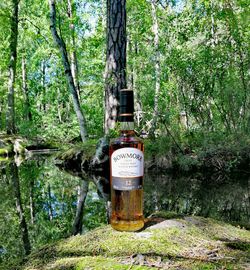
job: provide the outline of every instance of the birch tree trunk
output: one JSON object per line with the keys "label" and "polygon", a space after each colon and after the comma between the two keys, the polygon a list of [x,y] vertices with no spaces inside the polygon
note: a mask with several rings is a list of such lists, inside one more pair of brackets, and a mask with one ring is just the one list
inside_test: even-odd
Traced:
{"label": "birch tree trunk", "polygon": [[159,41],[159,29],[157,16],[156,9],[156,5],[157,1],[155,0],[151,0],[151,11],[153,22],[152,30],[154,35],[154,45],[155,57],[154,55],[155,61],[154,59],[155,65],[155,86],[154,105],[153,118],[152,125],[150,129],[150,134],[154,136],[158,119],[159,109],[159,103],[160,83],[160,60]]}
{"label": "birch tree trunk", "polygon": [[20,188],[19,178],[17,165],[15,163],[11,163],[10,166],[10,167],[12,174],[12,180],[14,195],[16,203],[16,210],[19,217],[19,222],[21,233],[23,243],[25,252],[25,256],[29,254],[31,250],[31,246],[30,244],[28,230],[27,225],[24,214],[21,197]]}
{"label": "birch tree trunk", "polygon": [[[132,72],[132,87],[134,92],[134,96],[135,100],[134,99],[135,105],[135,109],[137,124],[139,128],[140,124],[141,119],[142,121],[143,116],[142,112],[143,110],[140,93],[138,88],[137,85],[137,77],[138,73],[136,63],[135,65],[135,61],[133,61]],[[134,49],[132,45],[132,50],[133,50],[135,55],[138,56],[138,45],[136,40],[135,42],[134,47]]]}
{"label": "birch tree trunk", "polygon": [[46,60],[43,60],[41,64],[41,68],[42,76],[41,80],[42,90],[42,103],[40,105],[40,111],[42,111],[42,109],[45,113],[46,111],[46,85],[45,81],[46,71]]}
{"label": "birch tree trunk", "polygon": [[31,224],[34,224],[35,216],[35,212],[34,197],[34,188],[35,182],[34,184],[34,179],[31,179],[30,182],[29,190],[29,194],[30,212]]}
{"label": "birch tree trunk", "polygon": [[107,48],[106,55],[105,82],[105,134],[107,134],[110,129],[115,127],[115,122],[117,121],[119,104],[119,91],[127,87],[126,76],[126,0],[107,0]]}
{"label": "birch tree trunk", "polygon": [[24,100],[24,119],[31,122],[32,118],[30,107],[29,97],[27,83],[26,63],[26,61],[25,56],[23,56],[22,59],[22,88]]}
{"label": "birch tree trunk", "polygon": [[79,78],[78,80],[79,74],[79,70],[77,56],[76,48],[75,35],[75,26],[73,20],[74,20],[73,13],[73,9],[72,0],[68,0],[68,9],[67,11],[68,17],[70,21],[71,42],[72,50],[70,53],[71,66],[71,70],[74,82],[77,91],[79,102],[80,100],[80,91]]}
{"label": "birch tree trunk", "polygon": [[82,184],[79,186],[78,193],[78,198],[76,214],[73,225],[72,230],[72,235],[76,235],[82,232],[83,219],[83,215],[84,205],[87,195],[88,191],[89,181],[85,180],[82,180]]}
{"label": "birch tree trunk", "polygon": [[53,219],[53,209],[52,204],[51,189],[49,182],[48,184],[48,188],[47,192],[48,200],[48,216],[50,221],[54,220]]}
{"label": "birch tree trunk", "polygon": [[11,32],[10,35],[10,54],[9,71],[8,92],[8,106],[6,114],[6,120],[7,134],[13,134],[16,132],[15,123],[15,109],[14,92],[15,80],[16,72],[17,50],[18,27],[18,6],[19,0],[12,0],[12,9],[10,21]]}
{"label": "birch tree trunk", "polygon": [[72,74],[67,51],[66,46],[63,39],[58,34],[56,27],[56,7],[55,0],[49,0],[50,12],[50,27],[54,41],[54,42],[58,47],[60,51],[63,64],[64,68],[65,75],[67,80],[70,91],[72,96],[75,113],[76,113],[78,121],[80,128],[80,132],[82,141],[85,142],[87,139],[87,134],[86,121],[84,116],[82,112],[78,96],[77,91]]}

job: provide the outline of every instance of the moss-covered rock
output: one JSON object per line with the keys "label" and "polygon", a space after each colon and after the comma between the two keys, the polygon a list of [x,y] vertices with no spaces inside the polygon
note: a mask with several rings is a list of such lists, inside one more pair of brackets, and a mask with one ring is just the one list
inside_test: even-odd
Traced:
{"label": "moss-covered rock", "polygon": [[5,135],[1,134],[0,139],[0,156],[10,156],[14,154],[14,146],[16,138],[15,136],[7,135],[3,136]]}
{"label": "moss-covered rock", "polygon": [[144,230],[136,233],[115,231],[109,226],[102,227],[82,235],[75,236],[44,247],[30,255],[22,266],[10,269],[34,270],[71,269],[81,270],[84,269],[153,269],[157,268],[172,269],[248,269],[250,257],[249,249],[250,241],[250,232],[225,223],[206,218],[196,217],[185,217],[166,220],[148,227]]}
{"label": "moss-covered rock", "polygon": [[57,157],[58,165],[64,169],[66,170],[82,172],[80,171],[85,170],[89,170],[91,161],[95,153],[96,143],[96,141],[90,141],[86,143],[77,144],[79,145],[72,147],[69,149],[65,151],[58,154]]}
{"label": "moss-covered rock", "polygon": [[40,139],[27,139],[23,137],[16,135],[14,135],[0,134],[0,156],[13,156],[14,154],[19,155],[23,155],[30,150],[58,149],[58,145],[56,143],[52,142],[45,142],[44,140]]}
{"label": "moss-covered rock", "polygon": [[40,138],[29,139],[29,143],[26,147],[26,149],[30,151],[31,150],[49,150],[47,149],[53,150],[58,149],[62,147],[64,147],[63,146],[56,142],[52,141],[45,141],[44,139]]}
{"label": "moss-covered rock", "polygon": [[24,138],[17,135],[13,135],[1,134],[0,137],[0,155],[3,156],[10,156],[15,154],[20,155],[24,155],[27,150],[26,151],[26,147],[28,144],[28,140]]}
{"label": "moss-covered rock", "polygon": [[0,156],[8,156],[13,154],[14,153],[13,148],[13,146],[11,145],[7,145],[9,146],[1,147],[0,150]]}

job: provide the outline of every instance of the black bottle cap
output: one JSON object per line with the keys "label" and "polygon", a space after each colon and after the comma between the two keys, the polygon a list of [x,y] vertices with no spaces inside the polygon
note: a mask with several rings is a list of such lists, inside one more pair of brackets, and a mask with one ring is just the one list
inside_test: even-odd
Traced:
{"label": "black bottle cap", "polygon": [[133,91],[128,89],[123,89],[121,90],[120,91],[120,98],[119,117],[119,121],[122,122],[133,122],[134,120],[134,98]]}

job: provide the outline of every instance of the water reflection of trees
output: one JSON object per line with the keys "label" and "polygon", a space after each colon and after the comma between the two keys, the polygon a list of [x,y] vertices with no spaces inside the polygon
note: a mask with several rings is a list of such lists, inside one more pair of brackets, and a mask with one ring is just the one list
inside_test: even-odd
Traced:
{"label": "water reflection of trees", "polygon": [[[83,226],[91,220],[90,216],[86,217],[85,222],[83,216],[85,206],[85,202],[88,192],[89,183],[94,184],[97,196],[103,202],[101,206],[103,210],[101,213],[101,217],[106,212],[106,223],[110,222],[109,221],[110,209],[110,194],[109,181],[107,176],[90,173],[83,171],[78,172],[67,169],[66,172],[71,175],[79,177],[82,181],[81,185],[78,186],[78,197],[77,204],[76,213],[73,224],[72,230],[72,234],[75,235],[79,233],[82,233],[84,229]],[[92,226],[98,225],[98,222],[94,222],[93,217],[92,219],[91,225],[89,224],[90,228],[94,228]],[[100,211],[98,216],[100,217]]]}
{"label": "water reflection of trees", "polygon": [[[7,161],[0,163],[0,244],[0,257],[8,259],[21,256],[29,252],[29,242],[33,250],[43,245],[71,235],[87,231],[103,224],[107,224],[110,209],[109,198],[109,179],[102,175],[89,174],[83,171],[79,172],[63,171],[55,166],[53,157],[39,157],[16,163]],[[242,223],[249,222],[250,209],[249,188],[249,178],[245,177],[222,178],[215,176],[206,177],[199,175],[180,177],[168,175],[146,174],[145,179],[144,207],[145,217],[156,211],[166,210],[184,214],[193,214]]]}
{"label": "water reflection of trees", "polygon": [[[30,246],[35,249],[43,245],[82,231],[86,231],[107,223],[106,208],[107,197],[102,181],[97,178],[92,182],[88,175],[82,173],[76,176],[71,175],[58,169],[54,164],[53,158],[43,158],[39,157],[22,162],[18,162],[18,167],[15,162],[11,161],[0,163],[0,237],[0,260],[11,260],[17,257],[21,257],[29,252]],[[98,193],[96,186],[98,186]]]}
{"label": "water reflection of trees", "polygon": [[82,183],[77,187],[78,191],[76,212],[74,220],[72,229],[72,233],[73,235],[77,235],[78,233],[82,233],[83,221],[83,214],[84,206],[88,191],[89,187],[89,183],[88,179],[82,179],[84,180],[80,182]]}
{"label": "water reflection of trees", "polygon": [[249,222],[250,215],[249,211],[250,207],[249,180],[249,177],[245,176],[238,177],[236,176],[231,178],[227,177],[221,177],[198,175],[179,177],[168,175],[145,175],[145,208],[146,214],[151,214],[152,212],[164,210],[169,211],[173,211],[184,214],[192,214],[207,217],[211,217],[227,221],[233,221],[242,223]]}
{"label": "water reflection of trees", "polygon": [[13,162],[12,161],[9,165],[12,176],[12,188],[15,202],[16,206],[16,210],[19,220],[19,224],[21,235],[22,240],[25,253],[26,256],[30,253],[31,249],[30,241],[29,236],[27,224],[24,211],[23,209],[23,205],[21,195],[20,185],[19,176],[17,165]]}

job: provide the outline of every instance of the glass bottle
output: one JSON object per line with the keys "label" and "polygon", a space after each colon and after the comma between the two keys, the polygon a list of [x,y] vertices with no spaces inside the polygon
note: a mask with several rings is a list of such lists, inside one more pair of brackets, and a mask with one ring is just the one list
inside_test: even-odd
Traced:
{"label": "glass bottle", "polygon": [[133,91],[126,89],[120,91],[120,112],[119,116],[120,126],[120,137],[112,140],[110,144],[110,153],[111,197],[112,204],[111,225],[114,229],[121,231],[136,231],[144,227],[143,206],[143,187],[144,153],[144,145],[141,139],[136,137],[134,129],[133,112],[134,112]]}

